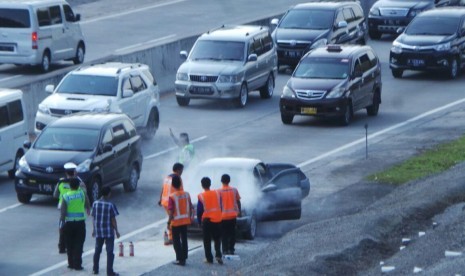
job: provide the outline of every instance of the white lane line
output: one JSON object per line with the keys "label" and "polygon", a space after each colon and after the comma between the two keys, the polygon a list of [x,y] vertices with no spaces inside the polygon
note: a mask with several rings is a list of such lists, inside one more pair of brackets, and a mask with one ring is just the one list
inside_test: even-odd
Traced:
{"label": "white lane line", "polygon": [[7,211],[7,210],[15,208],[20,206],[24,204],[21,203],[16,203],[18,204],[14,204],[9,206],[2,209],[0,209],[0,213]]}
{"label": "white lane line", "polygon": [[148,6],[126,11],[126,12],[117,13],[105,16],[101,16],[91,19],[80,22],[80,24],[86,24],[95,22],[108,19],[122,16],[130,14],[157,8],[166,6],[178,3],[188,1],[186,0],[174,0],[174,1]]}
{"label": "white lane line", "polygon": [[176,37],[176,34],[172,34],[163,37],[151,40],[148,41],[135,44],[115,50],[115,52],[119,52],[126,51],[130,49],[137,48],[141,46],[146,45],[153,44],[158,42]]}
{"label": "white lane line", "polygon": [[15,75],[13,76],[12,76],[0,79],[0,82],[2,82],[10,80],[16,78],[22,77],[24,75]]}
{"label": "white lane line", "polygon": [[[373,138],[402,127],[414,122],[431,115],[435,113],[439,112],[457,105],[461,104],[465,102],[465,98],[453,102],[445,105],[429,111],[407,120],[369,135],[368,134],[368,139]],[[297,165],[299,167],[303,167],[335,154],[357,145],[360,144],[365,143],[365,137],[359,139],[340,147],[333,150],[320,155],[312,159],[310,159]]]}
{"label": "white lane line", "polygon": [[[144,159],[145,160],[149,159],[154,158],[167,153],[176,149],[178,149],[178,147],[173,147],[169,148],[160,152],[152,154],[152,155],[145,156]],[[207,138],[207,136],[203,136],[198,138],[197,138],[193,140],[192,139],[192,143],[195,143],[203,140]]]}

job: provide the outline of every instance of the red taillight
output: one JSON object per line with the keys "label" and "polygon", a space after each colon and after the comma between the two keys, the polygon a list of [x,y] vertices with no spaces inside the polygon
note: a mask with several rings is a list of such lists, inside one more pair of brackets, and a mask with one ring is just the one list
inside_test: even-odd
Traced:
{"label": "red taillight", "polygon": [[38,49],[38,47],[37,43],[38,39],[37,32],[33,32],[32,35],[32,49]]}

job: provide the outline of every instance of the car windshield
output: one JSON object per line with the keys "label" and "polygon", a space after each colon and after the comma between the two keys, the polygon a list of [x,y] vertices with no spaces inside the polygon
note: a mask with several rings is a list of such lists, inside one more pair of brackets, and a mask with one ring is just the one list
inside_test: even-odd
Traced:
{"label": "car windshield", "polygon": [[29,10],[25,9],[0,8],[0,28],[30,28],[31,24],[30,21]]}
{"label": "car windshield", "polygon": [[344,79],[348,77],[349,73],[349,60],[344,58],[311,58],[306,58],[300,62],[298,66],[293,73],[293,77],[300,78],[306,78],[313,79],[311,78],[324,79]]}
{"label": "car windshield", "polygon": [[47,127],[42,132],[35,143],[34,146],[35,149],[51,150],[68,151],[93,151],[98,143],[100,130],[91,129]]}
{"label": "car windshield", "polygon": [[240,61],[244,61],[245,46],[244,42],[223,41],[203,40],[199,40],[195,45],[190,54],[190,59],[193,60],[219,60],[217,61],[225,60]]}
{"label": "car windshield", "polygon": [[118,82],[118,78],[114,77],[106,76],[99,76],[87,75],[75,74],[67,75],[57,89],[57,93],[68,94],[79,94],[94,95],[113,96],[117,96]]}
{"label": "car windshield", "polygon": [[411,35],[450,35],[455,34],[457,30],[460,22],[460,18],[446,17],[416,17],[411,23],[405,31],[406,34]]}
{"label": "car windshield", "polygon": [[279,28],[299,29],[303,29],[322,30],[331,28],[333,21],[334,11],[330,10],[319,10],[297,9],[292,9],[286,14],[279,24]]}

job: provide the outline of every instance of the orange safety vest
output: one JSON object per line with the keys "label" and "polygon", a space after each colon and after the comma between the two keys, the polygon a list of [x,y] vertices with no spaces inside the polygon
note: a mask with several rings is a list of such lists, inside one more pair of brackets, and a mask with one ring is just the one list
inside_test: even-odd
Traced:
{"label": "orange safety vest", "polygon": [[[169,198],[172,192],[172,187],[171,183],[173,174],[170,174],[164,178],[163,185],[163,190],[161,202],[162,206],[163,206],[166,208],[168,208]],[[183,186],[181,181],[181,186],[179,190],[182,191],[183,191]]]}
{"label": "orange safety vest", "polygon": [[173,217],[171,225],[175,227],[178,226],[186,225],[190,225],[191,224],[191,220],[190,211],[191,210],[190,197],[189,193],[182,191],[174,191],[170,196],[174,203]]}
{"label": "orange safety vest", "polygon": [[239,209],[237,204],[237,200],[241,198],[240,197],[236,188],[230,187],[225,185],[224,184],[222,188],[218,190],[220,193],[221,200],[222,206],[222,219],[225,220],[237,218],[237,216],[239,213]]}
{"label": "orange safety vest", "polygon": [[221,208],[220,197],[218,192],[213,190],[209,190],[202,193],[198,195],[199,201],[203,202],[202,203],[204,208],[204,211],[202,216],[202,220],[206,218],[209,218],[211,222],[221,222]]}

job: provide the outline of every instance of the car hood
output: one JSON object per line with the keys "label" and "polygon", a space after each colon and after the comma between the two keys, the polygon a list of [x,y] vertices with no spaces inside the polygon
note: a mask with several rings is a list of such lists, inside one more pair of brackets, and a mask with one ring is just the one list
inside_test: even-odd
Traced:
{"label": "car hood", "polygon": [[329,31],[328,29],[322,30],[299,29],[298,29],[277,28],[273,34],[276,40],[276,41],[285,40],[290,40],[303,41],[314,42],[314,41],[326,36],[327,35]]}
{"label": "car hood", "polygon": [[425,8],[430,5],[431,5],[431,1],[425,0],[427,1],[414,1],[394,0],[381,0],[383,1],[378,1],[373,4],[373,8],[407,8],[412,9],[410,8],[420,9]]}
{"label": "car hood", "polygon": [[438,44],[446,42],[452,40],[455,35],[450,36],[436,35],[411,35],[403,34],[397,38],[397,41],[403,44],[415,46],[425,46]]}
{"label": "car hood", "polygon": [[68,162],[72,162],[76,164],[80,164],[87,159],[92,157],[93,152],[89,151],[84,152],[76,151],[67,151],[47,150],[37,149],[31,148],[26,154],[26,160],[30,166],[31,165],[45,167],[50,166],[55,167],[59,167]]}
{"label": "car hood", "polygon": [[244,63],[241,61],[222,61],[200,60],[195,61],[189,60],[182,64],[178,70],[178,72],[182,72],[191,75],[191,74],[196,75],[210,75],[214,76],[221,75],[235,74],[239,73],[238,68],[242,68]]}
{"label": "car hood", "polygon": [[287,86],[294,90],[322,90],[327,91],[332,89],[336,86],[339,85],[344,82],[344,80],[338,79],[310,79],[296,78],[292,77],[288,82]]}
{"label": "car hood", "polygon": [[96,108],[104,108],[108,106],[110,101],[114,99],[114,97],[95,95],[71,94],[58,93],[54,93],[43,100],[41,104],[45,105],[49,108],[64,109],[76,110],[91,111]]}

